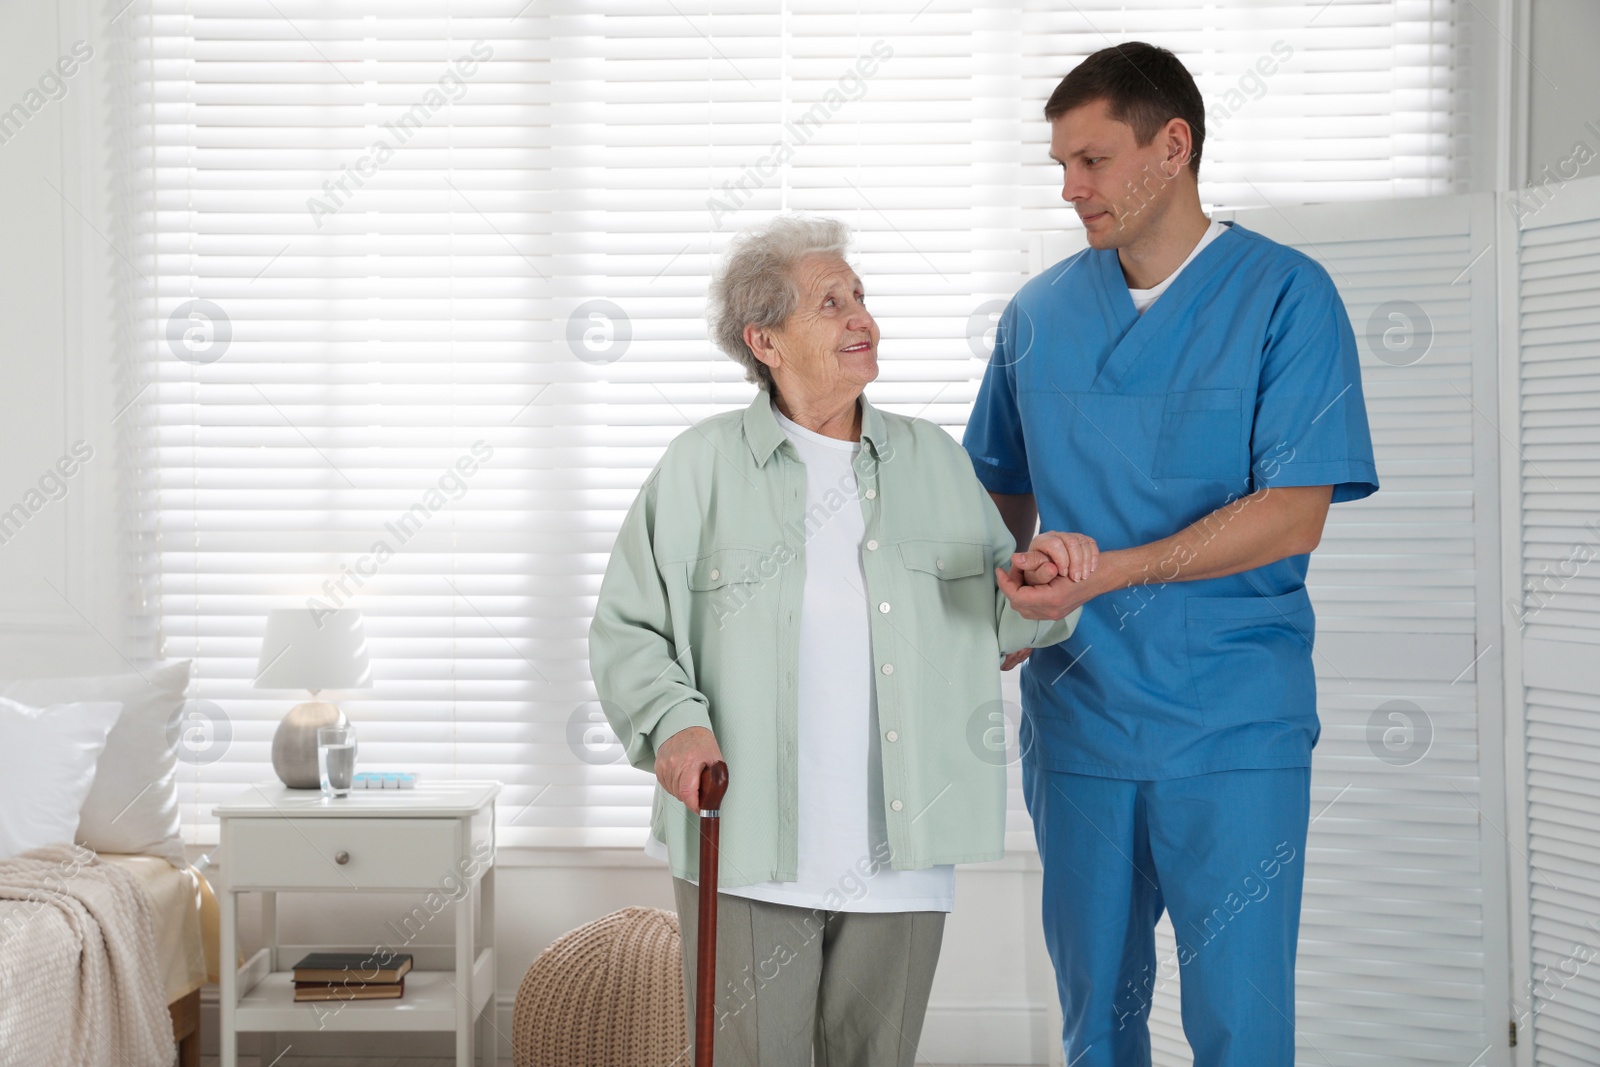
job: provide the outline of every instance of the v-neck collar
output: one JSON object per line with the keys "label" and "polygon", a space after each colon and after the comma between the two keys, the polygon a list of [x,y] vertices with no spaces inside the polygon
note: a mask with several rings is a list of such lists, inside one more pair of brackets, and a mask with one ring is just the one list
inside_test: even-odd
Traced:
{"label": "v-neck collar", "polygon": [[1185,310],[1196,292],[1223,262],[1237,253],[1242,244],[1235,222],[1223,222],[1224,230],[1180,270],[1170,285],[1142,315],[1136,310],[1116,250],[1105,250],[1094,256],[1102,311],[1114,330],[1121,331],[1121,336],[1090,386],[1093,392],[1117,392],[1135,363],[1152,341],[1169,336],[1167,329],[1171,321]]}

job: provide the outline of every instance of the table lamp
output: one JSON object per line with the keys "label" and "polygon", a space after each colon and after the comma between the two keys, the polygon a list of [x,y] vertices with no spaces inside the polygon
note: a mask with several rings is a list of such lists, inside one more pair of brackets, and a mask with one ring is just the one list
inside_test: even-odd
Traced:
{"label": "table lamp", "polygon": [[317,789],[320,785],[317,757],[317,730],[321,727],[347,724],[344,714],[335,704],[314,699],[321,690],[367,688],[372,685],[362,615],[358,610],[348,608],[332,610],[293,608],[270,610],[254,684],[255,688],[309,690],[313,698],[290,709],[278,726],[272,745],[272,762],[277,776],[290,788]]}

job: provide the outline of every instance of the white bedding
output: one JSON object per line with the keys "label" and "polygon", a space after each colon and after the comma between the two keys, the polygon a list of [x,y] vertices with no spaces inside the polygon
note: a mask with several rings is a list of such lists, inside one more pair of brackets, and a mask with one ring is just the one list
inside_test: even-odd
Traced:
{"label": "white bedding", "polygon": [[151,902],[154,941],[165,991],[165,1002],[170,1004],[203,985],[207,979],[207,966],[200,911],[202,889],[200,876],[191,868],[176,869],[165,859],[157,856],[101,854],[100,859],[127,871],[137,879]]}
{"label": "white bedding", "polygon": [[0,862],[0,1067],[169,1067],[176,1053],[160,962],[155,946],[154,907],[136,875],[118,865],[98,860],[91,851],[55,844]]}

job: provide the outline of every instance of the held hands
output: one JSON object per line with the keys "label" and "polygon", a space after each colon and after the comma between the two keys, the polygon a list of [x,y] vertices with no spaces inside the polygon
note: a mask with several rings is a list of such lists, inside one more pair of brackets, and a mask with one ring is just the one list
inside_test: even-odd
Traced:
{"label": "held hands", "polygon": [[1049,585],[1059,574],[1065,574],[1074,582],[1084,581],[1097,569],[1099,553],[1097,542],[1089,536],[1076,533],[1044,532],[1035,538],[1027,552],[1014,554],[1012,560],[1014,569],[1021,569],[1026,585]]}
{"label": "held hands", "polygon": [[656,753],[655,772],[658,781],[667,792],[681,801],[694,813],[699,813],[699,787],[701,772],[704,768],[723,759],[720,749],[711,731],[702,727],[690,727],[674,734],[661,744]]}
{"label": "held hands", "polygon": [[[1098,567],[1099,552],[1097,543],[1085,534],[1047,532],[1035,537],[1027,552],[1013,554],[1011,573],[998,568],[996,572],[998,585],[1016,611],[1025,618],[1036,621],[1061,619],[1101,591],[1089,580]],[[1009,669],[1026,657],[1024,653],[1013,653],[1001,667]],[[1020,573],[1020,581],[1012,575]]]}

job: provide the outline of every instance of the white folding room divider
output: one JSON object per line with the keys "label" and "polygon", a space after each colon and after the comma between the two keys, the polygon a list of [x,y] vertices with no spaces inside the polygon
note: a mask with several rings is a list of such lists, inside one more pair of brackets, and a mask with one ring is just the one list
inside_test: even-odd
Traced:
{"label": "white folding room divider", "polygon": [[1504,370],[1502,412],[1507,425],[1501,453],[1508,476],[1503,510],[1509,543],[1505,613],[1510,739],[1511,813],[1508,822],[1517,865],[1511,880],[1514,951],[1512,1005],[1520,1030],[1518,1067],[1589,1067],[1600,1062],[1600,178],[1525,191],[1504,201],[1501,270],[1515,275],[1502,337],[1521,352]]}

